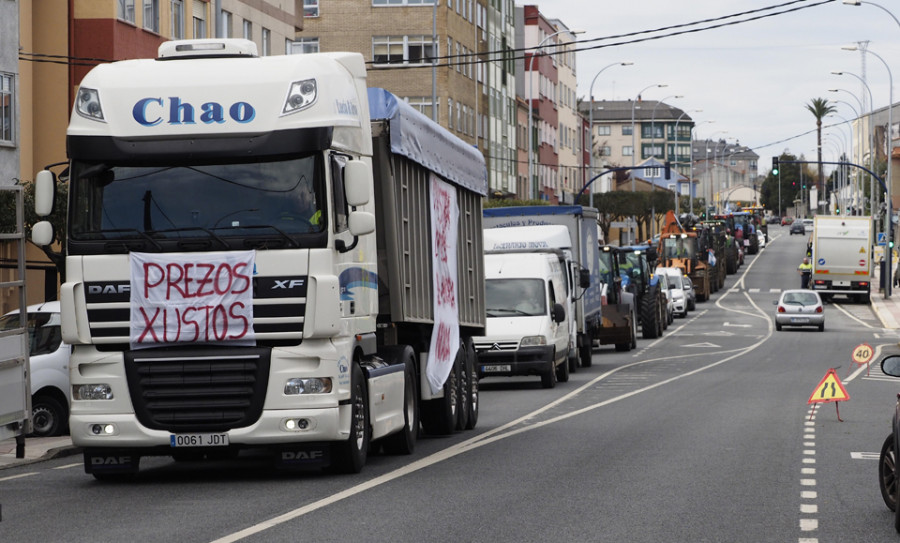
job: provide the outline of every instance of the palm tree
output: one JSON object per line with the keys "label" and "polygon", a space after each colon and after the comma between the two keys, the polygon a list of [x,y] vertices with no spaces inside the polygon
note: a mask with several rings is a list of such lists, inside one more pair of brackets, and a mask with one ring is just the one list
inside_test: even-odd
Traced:
{"label": "palm tree", "polygon": [[817,137],[817,151],[818,169],[817,190],[820,198],[824,198],[824,172],[822,166],[822,121],[824,117],[836,111],[836,106],[829,104],[828,99],[820,98],[813,98],[810,103],[805,106],[807,110],[811,112],[816,119]]}

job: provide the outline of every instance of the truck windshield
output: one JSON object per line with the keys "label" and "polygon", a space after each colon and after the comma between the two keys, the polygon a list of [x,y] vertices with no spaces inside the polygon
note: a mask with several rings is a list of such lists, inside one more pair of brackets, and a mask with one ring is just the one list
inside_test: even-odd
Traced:
{"label": "truck windshield", "polygon": [[547,299],[544,280],[539,279],[487,279],[485,287],[487,317],[522,316],[538,316],[547,314]]}
{"label": "truck windshield", "polygon": [[691,259],[696,258],[697,254],[696,238],[683,238],[679,236],[663,238],[663,257],[668,258]]}
{"label": "truck windshield", "polygon": [[293,236],[324,231],[323,195],[321,189],[321,154],[273,161],[195,165],[177,164],[144,166],[73,163],[70,188],[70,239],[78,241],[142,238],[156,240],[237,236],[244,238],[255,236]]}

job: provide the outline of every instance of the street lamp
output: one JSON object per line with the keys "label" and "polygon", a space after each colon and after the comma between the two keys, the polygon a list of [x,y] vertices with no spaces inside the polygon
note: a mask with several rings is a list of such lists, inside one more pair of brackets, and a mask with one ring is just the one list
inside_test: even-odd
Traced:
{"label": "street lamp", "polygon": [[[871,89],[864,78],[851,72],[839,71],[831,71],[831,75],[849,75],[859,80],[866,90],[869,97],[870,110],[868,128],[869,170],[874,171],[874,130],[871,124],[872,116],[871,114],[874,107],[873,95]],[[870,174],[870,213],[874,215],[877,202],[874,178]]]}
{"label": "street lamp", "polygon": [[641,96],[644,91],[653,88],[664,88],[668,86],[667,84],[653,84],[655,85],[650,85],[638,92],[636,97],[632,104],[631,120],[632,142],[632,169],[630,173],[631,181],[631,191],[635,192],[635,179],[634,174],[636,149],[635,134],[635,106],[637,101]]}
{"label": "street lamp", "polygon": [[[888,123],[886,134],[887,150],[886,195],[885,199],[886,203],[886,212],[884,224],[884,229],[885,235],[889,240],[892,230],[892,186],[893,182],[892,177],[892,151],[893,147],[892,136],[893,123],[892,120],[892,112],[894,107],[893,94],[893,82],[892,73],[888,63],[879,55],[869,49],[865,49],[865,52],[874,56],[883,63],[888,73],[889,79],[889,90]],[[891,294],[891,277],[885,278],[885,297],[889,298]],[[850,51],[857,51],[858,47],[854,45],[841,47],[842,49]]]}
{"label": "street lamp", "polygon": [[[843,104],[850,108],[854,113],[857,123],[857,135],[856,156],[853,157],[856,163],[861,164],[864,162],[864,148],[862,130],[862,119],[858,110],[851,104],[843,100],[836,100],[835,103]],[[860,207],[861,202],[863,202],[860,192],[860,188],[862,176],[862,172],[854,171],[854,191],[855,195],[854,208],[860,211],[861,215],[864,211],[864,207]],[[840,89],[830,89],[829,92],[836,92]],[[857,103],[862,107],[857,97]]]}
{"label": "street lamp", "polygon": [[[633,65],[633,62],[627,61],[623,61],[610,64],[602,68],[597,72],[592,80],[589,91],[590,101],[589,123],[590,131],[590,141],[589,180],[594,178],[594,126],[593,119],[594,107],[593,86],[600,74],[607,69],[616,66],[628,66]],[[590,187],[590,202],[593,202],[593,182]]]}
{"label": "street lamp", "polygon": [[571,30],[565,29],[553,33],[542,39],[534,50],[529,58],[528,79],[529,79],[528,94],[528,124],[527,128],[528,148],[528,180],[532,199],[535,199],[535,183],[533,175],[532,155],[533,149],[532,121],[533,101],[533,69],[534,59],[538,56],[543,45],[550,39],[560,34],[567,33],[574,35],[583,34],[585,30]]}
{"label": "street lamp", "polygon": [[[713,170],[710,169],[709,156],[709,143],[714,135],[719,134],[727,134],[728,130],[721,130],[712,133],[705,142],[706,148],[706,156],[705,161],[707,173],[706,189],[704,192],[708,193],[708,198],[706,202],[707,210],[710,204],[713,200],[713,195],[712,191],[713,187]],[[715,158],[718,146],[718,142],[715,142],[715,147],[713,151],[713,165],[715,165]]]}

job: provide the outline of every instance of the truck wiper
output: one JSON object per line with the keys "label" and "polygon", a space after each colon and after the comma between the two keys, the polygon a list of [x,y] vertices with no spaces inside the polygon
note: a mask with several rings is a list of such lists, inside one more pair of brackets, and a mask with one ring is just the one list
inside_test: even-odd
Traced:
{"label": "truck wiper", "polygon": [[151,232],[154,234],[162,234],[179,232],[190,231],[201,231],[207,234],[221,245],[226,250],[230,247],[228,243],[213,231],[204,227],[194,226],[186,226],[188,227],[171,228],[173,229],[155,230]]}
{"label": "truck wiper", "polygon": [[110,239],[106,238],[106,234],[111,233],[132,233],[137,234],[140,238],[149,242],[159,251],[163,251],[163,247],[147,233],[138,229],[128,228],[122,229],[109,229],[83,232],[84,235],[101,235],[105,241],[109,242],[113,241],[122,243],[127,246],[128,244],[128,240],[119,238],[114,238]]}
{"label": "truck wiper", "polygon": [[240,225],[242,226],[230,227],[219,227],[215,230],[229,229],[227,230],[250,229],[271,229],[278,233],[283,239],[287,241],[289,246],[295,248],[299,248],[302,246],[288,234],[276,226],[270,225]]}

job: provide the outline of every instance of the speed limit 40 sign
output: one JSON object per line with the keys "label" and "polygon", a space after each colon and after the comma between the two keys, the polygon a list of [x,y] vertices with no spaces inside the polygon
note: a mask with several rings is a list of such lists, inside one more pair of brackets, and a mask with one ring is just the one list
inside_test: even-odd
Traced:
{"label": "speed limit 40 sign", "polygon": [[875,352],[872,346],[866,343],[862,343],[854,348],[851,355],[851,360],[854,364],[861,365],[867,365],[867,375],[868,373],[868,364],[873,359]]}

